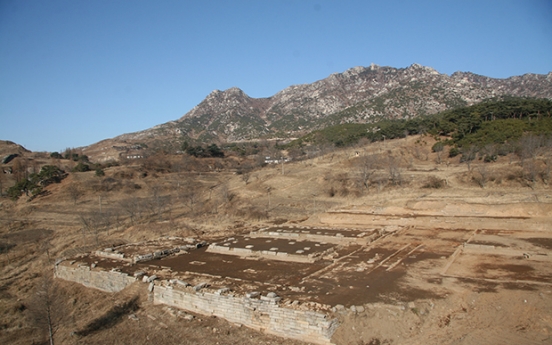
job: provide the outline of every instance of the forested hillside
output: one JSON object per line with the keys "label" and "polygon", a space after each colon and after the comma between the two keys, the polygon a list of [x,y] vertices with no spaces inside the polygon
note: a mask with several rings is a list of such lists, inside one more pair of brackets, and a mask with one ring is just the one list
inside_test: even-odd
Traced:
{"label": "forested hillside", "polygon": [[372,142],[405,137],[406,135],[428,134],[437,137],[440,143],[434,149],[447,145],[453,147],[452,154],[471,147],[475,150],[480,150],[489,145],[494,145],[499,153],[510,153],[517,149],[522,138],[529,137],[537,138],[535,145],[544,145],[544,141],[549,140],[552,132],[552,101],[545,99],[507,97],[484,102],[468,107],[462,107],[432,115],[421,116],[408,120],[383,120],[370,124],[346,124],[333,126],[313,132],[288,144],[287,148],[332,143],[338,146],[345,146],[353,144],[364,138]]}

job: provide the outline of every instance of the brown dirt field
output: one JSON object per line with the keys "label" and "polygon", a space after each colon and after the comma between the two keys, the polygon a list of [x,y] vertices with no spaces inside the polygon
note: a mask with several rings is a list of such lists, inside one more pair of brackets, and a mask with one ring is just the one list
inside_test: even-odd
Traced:
{"label": "brown dirt field", "polygon": [[[105,182],[92,172],[71,174],[61,183],[47,186],[47,194],[31,200],[25,196],[14,202],[4,197],[0,201],[0,344],[40,344],[45,339],[38,326],[29,320],[29,311],[42,275],[50,275],[55,258],[108,247],[116,243],[132,243],[165,236],[189,237],[214,241],[278,225],[364,229],[389,229],[388,235],[364,248],[354,246],[338,248],[339,257],[334,262],[322,260],[310,265],[207,255],[200,249],[183,262],[174,263],[183,271],[198,270],[192,262],[211,262],[209,274],[232,278],[272,281],[274,285],[305,287],[301,292],[295,292],[286,287],[289,298],[308,298],[314,302],[331,305],[342,304],[346,310],[334,313],[341,323],[332,340],[337,344],[552,344],[552,189],[542,181],[530,184],[509,173],[521,169],[519,163],[506,157],[485,166],[491,176],[483,189],[476,180],[478,161],[472,162],[472,172],[455,158],[436,165],[434,154],[417,158],[413,154],[418,136],[339,151],[304,161],[287,163],[284,176],[280,167],[269,166],[253,171],[248,181],[232,172],[146,172],[141,165],[106,168],[106,177],[114,180]],[[301,344],[296,341],[270,336],[214,318],[197,315],[191,320],[184,319],[187,313],[161,306],[154,306],[139,283],[115,294],[100,292],[67,282],[57,281],[65,316],[56,335],[57,344],[144,344],[148,343],[183,344]],[[357,185],[356,153],[400,157],[402,185],[383,184],[375,179],[368,190]],[[423,188],[431,175],[447,182],[442,188]],[[95,219],[101,208],[102,226],[85,228],[82,219]],[[84,192],[74,201],[67,192],[70,184],[77,184]],[[387,176],[387,168],[382,165],[373,176]],[[426,137],[423,148],[430,151],[433,139]],[[363,312],[351,312],[349,307],[363,305]],[[187,192],[192,184],[199,189],[195,196]],[[331,186],[338,192],[333,196],[329,193]],[[377,252],[379,259],[369,264]],[[53,163],[44,157],[43,164]]]}

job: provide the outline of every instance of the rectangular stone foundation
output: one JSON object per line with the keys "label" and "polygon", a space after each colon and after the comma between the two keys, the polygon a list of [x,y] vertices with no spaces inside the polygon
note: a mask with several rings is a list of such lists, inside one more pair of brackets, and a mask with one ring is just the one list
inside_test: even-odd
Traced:
{"label": "rectangular stone foundation", "polygon": [[319,344],[331,344],[330,340],[332,335],[339,325],[336,319],[329,320],[325,314],[313,311],[292,309],[278,306],[277,300],[272,300],[263,296],[260,299],[219,294],[215,292],[195,291],[186,291],[168,286],[156,285],[154,289],[154,303],[167,305],[204,315],[213,315],[227,320],[234,323],[243,325],[253,329],[279,336]]}
{"label": "rectangular stone foundation", "polygon": [[233,255],[243,257],[256,257],[282,261],[305,263],[313,263],[320,260],[321,256],[327,253],[317,253],[320,254],[316,256],[312,255],[302,255],[290,254],[285,252],[269,251],[264,250],[262,251],[255,251],[250,249],[244,248],[234,248],[211,244],[206,251],[212,253],[216,253],[229,255]]}
{"label": "rectangular stone foundation", "polygon": [[137,280],[135,278],[124,273],[113,271],[93,270],[91,267],[83,265],[73,267],[73,266],[66,263],[63,263],[56,265],[54,273],[57,278],[78,283],[86,286],[108,292],[117,292],[122,290]]}

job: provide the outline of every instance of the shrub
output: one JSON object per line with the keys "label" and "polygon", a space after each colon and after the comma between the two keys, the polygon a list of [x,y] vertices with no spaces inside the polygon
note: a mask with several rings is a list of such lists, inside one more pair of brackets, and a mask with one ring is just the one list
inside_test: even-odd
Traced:
{"label": "shrub", "polygon": [[449,158],[452,158],[458,156],[460,154],[460,150],[456,147],[452,147],[449,151]]}
{"label": "shrub", "polygon": [[484,162],[488,163],[493,162],[495,162],[497,159],[497,155],[485,155],[484,160]]}
{"label": "shrub", "polygon": [[423,186],[423,188],[428,188],[437,189],[444,188],[445,186],[445,181],[435,176],[431,175],[432,176],[429,176],[427,180]]}
{"label": "shrub", "polygon": [[432,152],[442,152],[444,148],[445,144],[445,143],[441,141],[437,141],[432,147]]}
{"label": "shrub", "polygon": [[80,162],[73,168],[73,172],[86,172],[90,170],[90,169],[89,165],[82,163],[84,162]]}
{"label": "shrub", "polygon": [[34,195],[39,194],[42,190],[42,188],[29,180],[25,179],[17,183],[11,187],[7,191],[7,195],[12,199],[16,201],[24,192],[27,196],[30,191]]}

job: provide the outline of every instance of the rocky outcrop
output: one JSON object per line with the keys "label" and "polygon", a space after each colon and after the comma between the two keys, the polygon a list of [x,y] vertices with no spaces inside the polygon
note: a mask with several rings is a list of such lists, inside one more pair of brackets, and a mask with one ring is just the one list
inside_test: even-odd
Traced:
{"label": "rocky outcrop", "polygon": [[219,142],[255,139],[262,137],[293,137],[315,129],[335,124],[355,122],[366,123],[378,118],[410,118],[425,114],[431,114],[455,107],[471,105],[490,98],[502,95],[552,98],[552,72],[546,75],[530,74],[502,79],[497,79],[478,75],[468,72],[457,72],[451,75],[442,74],[432,68],[414,64],[406,68],[381,67],[373,64],[368,67],[354,67],[342,73],[335,73],[324,79],[308,84],[290,86],[268,98],[251,98],[238,88],[234,87],[224,91],[215,90],[200,103],[178,120],[163,124],[148,130],[124,135],[115,139],[122,141],[172,140],[184,137],[206,142]]}

